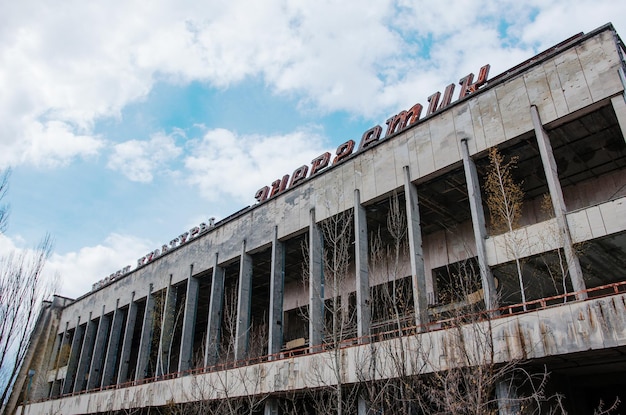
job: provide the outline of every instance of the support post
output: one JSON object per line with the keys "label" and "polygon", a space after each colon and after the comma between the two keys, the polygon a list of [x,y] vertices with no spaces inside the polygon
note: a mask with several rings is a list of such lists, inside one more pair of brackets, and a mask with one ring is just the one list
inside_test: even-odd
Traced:
{"label": "support post", "polygon": [[268,353],[271,355],[280,352],[283,341],[283,307],[284,285],[285,263],[285,248],[284,243],[278,240],[278,228],[275,226],[272,244],[271,259],[270,284],[269,326],[268,347]]}
{"label": "support post", "polygon": [[115,377],[115,369],[118,363],[117,359],[120,349],[120,340],[122,336],[124,317],[124,312],[119,309],[119,298],[116,302],[116,307],[114,311],[106,354],[102,376],[101,388],[113,384]]}
{"label": "support post", "polygon": [[410,180],[410,173],[409,166],[404,166],[403,170],[404,176],[404,186],[406,209],[407,225],[411,270],[412,286],[415,314],[415,324],[425,330],[424,324],[428,324],[429,320],[427,305],[428,305],[426,282],[426,277],[423,254],[422,237],[421,232],[418,195],[416,186]]}
{"label": "support post", "polygon": [[487,261],[486,246],[485,242],[487,235],[484,212],[476,167],[474,160],[470,157],[468,145],[468,138],[461,138],[461,149],[471,214],[474,237],[483,291],[485,306],[487,310],[493,310],[497,308],[497,299],[495,283],[493,275]]}
{"label": "support post", "polygon": [[562,245],[567,263],[569,275],[574,291],[578,292],[576,296],[578,300],[587,298],[586,292],[583,292],[586,288],[580,263],[574,249],[569,227],[566,216],[567,211],[558,174],[557,167],[549,137],[542,125],[537,108],[534,104],[531,108],[531,114],[541,158],[551,198],[557,224],[562,241]]}
{"label": "support post", "polygon": [[315,220],[315,209],[310,209],[309,236],[309,338],[309,347],[321,345],[323,341],[324,327],[324,310],[323,267],[322,263],[323,247],[323,238],[322,233]]}
{"label": "support post", "polygon": [[185,308],[184,312],[182,332],[179,363],[179,371],[185,371],[190,369],[195,366],[192,360],[193,358],[193,347],[196,318],[199,290],[199,280],[193,276],[193,263],[190,267],[190,272],[187,284]]}
{"label": "support post", "polygon": [[74,393],[84,390],[86,387],[87,377],[92,357],[94,344],[97,331],[99,324],[92,320],[92,315],[90,312],[87,323],[81,349],[80,357],[78,365],[76,377],[73,390]]}
{"label": "support post", "polygon": [[[68,330],[69,326],[69,321],[67,321],[65,325],[65,329],[63,332],[60,346],[53,361],[53,366],[55,370],[55,377],[53,383],[53,387],[50,388],[49,399],[59,395],[62,391],[62,385],[59,385],[59,370],[61,366],[61,360],[63,356],[65,348],[69,343],[69,334]],[[71,348],[71,344],[69,347]]]}
{"label": "support post", "polygon": [[355,240],[355,259],[356,281],[357,334],[358,337],[362,339],[370,335],[371,325],[370,292],[369,273],[368,258],[369,260],[368,236],[366,210],[361,204],[360,199],[360,193],[359,189],[355,189],[354,196],[354,218]]}
{"label": "support post", "polygon": [[143,379],[147,376],[148,365],[151,349],[153,332],[154,308],[155,302],[152,291],[153,291],[153,285],[149,283],[149,288],[146,300],[144,316],[143,321],[136,368],[135,373],[135,381]]}
{"label": "support post", "polygon": [[225,270],[218,265],[218,255],[216,252],[214,262],[211,289],[207,327],[206,336],[206,346],[204,360],[204,367],[214,365],[217,361],[219,352],[220,330],[222,319],[222,312],[224,293],[224,286]]}
{"label": "support post", "polygon": [[62,390],[62,394],[67,394],[72,392],[75,380],[78,363],[82,346],[82,342],[84,335],[85,327],[81,327],[80,322],[81,319],[79,315],[77,322],[72,341],[69,359],[68,362],[66,374]]}
{"label": "support post", "polygon": [[251,255],[246,253],[246,241],[244,240],[242,244],[242,248],[240,260],[240,266],[238,290],[237,323],[236,327],[235,350],[235,360],[239,360],[244,358],[248,355],[250,331],[252,283],[253,263]]}
{"label": "support post", "polygon": [[92,389],[100,386],[102,371],[106,349],[107,339],[111,321],[111,317],[105,314],[105,306],[103,306],[98,326],[89,372],[87,384],[87,390]]}
{"label": "support post", "polygon": [[513,376],[508,379],[504,379],[497,381],[495,389],[499,415],[519,415],[521,411],[519,400]]}
{"label": "support post", "polygon": [[167,288],[165,301],[162,307],[161,326],[159,341],[159,347],[157,357],[156,376],[161,376],[171,372],[176,372],[178,368],[170,369],[170,354],[174,329],[177,298],[177,288],[172,285],[172,281],[173,275],[170,274],[169,281]]}
{"label": "support post", "polygon": [[134,302],[135,294],[134,290],[131,294],[131,298],[128,309],[127,314],[126,324],[124,332],[117,379],[117,384],[121,384],[127,382],[129,378],[128,375],[130,360],[131,348],[133,337],[134,329],[136,322],[138,307],[138,305]]}

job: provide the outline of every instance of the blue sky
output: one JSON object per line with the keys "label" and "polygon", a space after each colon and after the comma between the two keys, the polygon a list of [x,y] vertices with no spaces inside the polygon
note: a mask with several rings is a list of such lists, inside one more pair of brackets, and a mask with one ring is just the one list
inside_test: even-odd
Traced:
{"label": "blue sky", "polygon": [[358,140],[364,131],[433,94],[489,62],[493,76],[576,33],[587,32],[611,20],[622,35],[626,34],[626,5],[612,0],[499,1],[455,0],[444,2],[388,0],[366,5],[356,1],[299,2],[294,0],[167,1],[147,2],[114,0],[100,4],[76,1],[47,2],[28,0],[0,4],[0,159],[0,169],[12,168],[8,201],[12,207],[9,228],[0,238],[1,253],[32,248],[47,231],[54,237],[56,247],[45,271],[60,276],[59,294],[75,297],[88,291],[92,283],[125,266],[135,265],[136,259],[210,217],[222,218],[254,202],[254,191],[351,138]]}

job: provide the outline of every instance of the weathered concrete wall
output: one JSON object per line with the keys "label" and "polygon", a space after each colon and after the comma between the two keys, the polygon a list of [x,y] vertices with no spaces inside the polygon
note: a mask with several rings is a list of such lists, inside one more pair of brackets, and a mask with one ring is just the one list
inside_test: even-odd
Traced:
{"label": "weathered concrete wall", "polygon": [[[591,356],[597,350],[626,345],[626,294],[570,303],[521,315],[498,318],[488,322],[479,322],[463,326],[462,333],[470,363],[496,363],[553,356],[566,356],[573,353],[586,352]],[[80,395],[20,407],[18,414],[62,413],[66,415],[112,411],[136,407],[159,406],[174,402],[191,402],[196,400],[270,393],[335,384],[332,363],[333,352],[323,352],[217,372],[184,377],[116,390],[110,390]],[[343,383],[360,382],[370,364],[375,364],[376,379],[396,376],[388,357],[402,346],[407,352],[407,367],[416,374],[426,373],[468,363],[458,354],[460,332],[455,328],[429,332],[403,338],[379,342],[374,345],[352,346],[341,350]],[[491,350],[486,349],[489,338],[494,346],[494,361],[485,361]]]}

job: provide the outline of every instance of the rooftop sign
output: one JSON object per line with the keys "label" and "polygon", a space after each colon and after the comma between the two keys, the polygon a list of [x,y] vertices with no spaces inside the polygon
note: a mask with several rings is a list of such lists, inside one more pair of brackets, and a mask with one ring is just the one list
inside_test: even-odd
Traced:
{"label": "rooftop sign", "polygon": [[[332,165],[336,165],[354,153],[356,144],[354,140],[349,140],[337,147],[334,158],[329,151],[317,157],[311,161],[310,170],[308,165],[303,165],[297,168],[291,175],[287,174],[271,183],[271,186],[264,186],[256,192],[255,198],[258,202],[262,202],[296,185],[306,179],[312,177]],[[386,122],[387,127],[383,139],[407,128],[419,122],[423,108],[422,104],[418,103],[412,107],[389,118]],[[487,81],[490,65],[485,65],[480,70],[477,79],[474,83],[474,75],[472,72],[458,81],[461,86],[457,101],[462,99],[480,88]],[[425,117],[444,109],[451,104],[456,84],[449,84],[443,94],[436,92],[427,98],[428,106]],[[378,125],[363,133],[360,143],[356,151],[360,151],[372,145],[381,139],[383,128]]]}

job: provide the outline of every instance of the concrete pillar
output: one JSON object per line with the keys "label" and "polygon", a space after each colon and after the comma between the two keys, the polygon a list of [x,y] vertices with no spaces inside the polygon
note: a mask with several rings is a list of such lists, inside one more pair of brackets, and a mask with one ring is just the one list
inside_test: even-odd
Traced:
{"label": "concrete pillar", "polygon": [[369,411],[369,404],[363,393],[359,393],[358,397],[357,398],[357,415],[368,415]]}
{"label": "concrete pillar", "polygon": [[99,322],[92,321],[92,314],[90,313],[86,328],[81,350],[73,392],[78,392],[85,389],[94,347]]}
{"label": "concrete pillar", "polygon": [[246,241],[242,243],[238,289],[238,296],[237,319],[235,345],[235,360],[243,359],[247,356],[249,348],[249,335],[250,335],[252,282],[253,266],[253,261],[251,256],[246,253]]}
{"label": "concrete pillar", "polygon": [[84,327],[81,327],[80,322],[81,319],[79,315],[77,322],[72,341],[65,378],[62,390],[62,394],[67,394],[72,392],[79,358],[84,334]]}
{"label": "concrete pillar", "polygon": [[285,247],[284,243],[278,240],[278,230],[275,226],[272,245],[271,258],[270,285],[269,326],[268,341],[268,353],[271,355],[280,352],[283,342],[283,307],[284,285],[285,263]]}
{"label": "concrete pillar", "polygon": [[264,415],[278,415],[279,413],[279,408],[277,399],[273,398],[268,398],[265,403],[264,410]]}
{"label": "concrete pillar", "polygon": [[461,149],[471,214],[472,220],[472,224],[481,279],[484,297],[485,306],[487,310],[492,310],[497,308],[497,294],[493,275],[487,261],[486,246],[485,242],[487,237],[485,218],[477,172],[475,164],[469,153],[468,142],[468,137],[461,139]]}
{"label": "concrete pillar", "polygon": [[121,384],[127,382],[130,362],[131,349],[138,308],[138,305],[134,302],[135,292],[133,291],[131,295],[131,300],[128,307],[126,322],[124,332],[117,379],[117,384]]}
{"label": "concrete pillar", "polygon": [[[581,291],[586,289],[579,260],[574,250],[568,223],[566,217],[567,211],[558,175],[557,167],[549,137],[541,122],[536,106],[531,106],[531,115],[534,127],[538,145],[555,215],[568,268],[568,272],[571,280],[574,291]],[[583,299],[587,298],[587,294],[583,292],[577,294],[577,299]]]}
{"label": "concrete pillar", "polygon": [[145,309],[143,321],[139,348],[135,376],[135,381],[144,379],[147,375],[148,366],[152,343],[153,329],[153,323],[155,311],[155,300],[152,293],[153,289],[153,285],[149,283],[149,288],[146,299]]}
{"label": "concrete pillar", "polygon": [[315,210],[311,208],[310,212],[309,235],[309,294],[310,298],[309,303],[309,346],[314,346],[321,345],[323,341],[324,329],[324,288],[323,283],[324,279],[323,272],[323,238],[322,233],[315,220]]}
{"label": "concrete pillar", "polygon": [[179,364],[178,371],[185,371],[195,367],[193,360],[193,348],[197,309],[199,290],[199,280],[193,276],[193,264],[190,267],[190,274],[187,282],[186,299],[183,320]]}
{"label": "concrete pillar", "polygon": [[409,166],[404,166],[403,170],[404,176],[404,186],[406,209],[407,225],[412,282],[412,286],[415,314],[415,322],[418,327],[429,323],[428,308],[428,299],[426,285],[426,274],[424,264],[422,240],[419,209],[419,200],[416,186],[411,182]]}
{"label": "concrete pillar", "polygon": [[170,275],[169,282],[164,303],[162,307],[161,326],[158,349],[156,370],[154,375],[159,376],[177,371],[177,368],[170,368],[170,355],[176,317],[177,289],[172,284],[173,275]]}
{"label": "concrete pillar", "polygon": [[513,377],[506,380],[501,380],[496,383],[496,387],[495,389],[498,407],[498,415],[519,415],[521,411],[517,390],[515,386]]}
{"label": "concrete pillar", "polygon": [[64,354],[67,347],[72,347],[69,344],[69,320],[65,325],[65,329],[61,335],[61,339],[60,344],[56,350],[55,356],[51,361],[51,369],[54,369],[55,375],[52,388],[50,388],[49,395],[48,397],[51,398],[56,396],[62,392],[61,390],[57,391],[55,386],[58,386],[58,378],[62,355]]}
{"label": "concrete pillar", "polygon": [[205,367],[216,364],[219,353],[220,343],[220,331],[222,319],[222,311],[224,295],[224,286],[225,270],[218,265],[218,255],[216,252],[213,270],[208,317],[206,336],[206,344],[204,362]]}
{"label": "concrete pillar", "polygon": [[111,321],[111,317],[105,314],[105,306],[103,306],[100,318],[92,356],[87,385],[87,390],[99,387],[101,382],[101,377],[109,331]]}
{"label": "concrete pillar", "polygon": [[368,236],[366,213],[366,209],[361,205],[360,198],[360,191],[355,188],[354,197],[354,218],[355,240],[355,258],[356,280],[356,301],[357,323],[357,337],[362,338],[369,335],[371,327],[370,290],[369,277],[369,259]]}
{"label": "concrete pillar", "polygon": [[116,302],[116,307],[113,314],[109,338],[103,370],[102,377],[101,387],[105,387],[113,384],[115,380],[115,370],[118,364],[117,360],[119,353],[120,341],[122,336],[124,317],[124,312],[119,309],[119,298]]}
{"label": "concrete pillar", "polygon": [[612,105],[618,121],[623,138],[626,140],[626,103],[624,95],[620,95],[612,98],[611,101]]}

